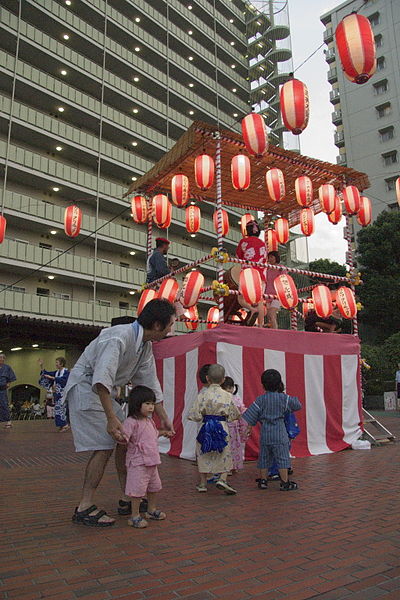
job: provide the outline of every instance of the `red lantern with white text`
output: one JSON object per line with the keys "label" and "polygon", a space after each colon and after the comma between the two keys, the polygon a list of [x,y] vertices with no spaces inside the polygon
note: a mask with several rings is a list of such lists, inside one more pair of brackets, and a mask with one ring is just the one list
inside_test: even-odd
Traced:
{"label": "red lantern with white text", "polygon": [[356,317],[357,311],[356,300],[353,291],[348,287],[343,286],[338,289],[336,295],[336,304],[340,312],[344,318],[351,319]]}
{"label": "red lantern with white text", "polygon": [[173,176],[171,183],[171,195],[173,203],[177,206],[181,207],[186,205],[188,201],[189,197],[189,181],[187,176],[183,174],[178,174]]}
{"label": "red lantern with white text", "polygon": [[312,289],[312,295],[315,311],[320,318],[325,318],[329,317],[332,313],[333,307],[332,302],[331,291],[327,286],[323,285],[319,285]]}
{"label": "red lantern with white text", "polygon": [[269,195],[274,202],[279,202],[284,198],[285,194],[285,183],[283,174],[281,170],[277,168],[273,168],[266,172],[266,183]]}
{"label": "red lantern with white text", "polygon": [[281,244],[285,244],[288,242],[289,238],[289,224],[287,219],[285,218],[278,218],[275,222],[274,226],[277,236],[278,242]]}
{"label": "red lantern with white text", "polygon": [[301,206],[305,207],[311,205],[313,198],[313,187],[312,180],[307,176],[301,176],[295,179],[295,191],[297,203]]}
{"label": "red lantern with white text", "polygon": [[247,303],[251,305],[257,305],[261,301],[263,294],[263,286],[260,274],[256,269],[250,267],[241,270],[239,280],[239,291],[242,295]]}
{"label": "red lantern with white text", "polygon": [[400,178],[399,176],[396,180],[396,196],[399,207],[400,205]]}
{"label": "red lantern with white text", "polygon": [[247,232],[246,227],[247,223],[254,220],[254,216],[249,213],[245,213],[241,218],[240,223],[242,236],[245,237],[248,235]]}
{"label": "red lantern with white text", "polygon": [[277,251],[279,245],[276,232],[274,229],[267,229],[266,233],[266,237],[267,251],[269,252],[273,251]]}
{"label": "red lantern with white text", "polygon": [[302,232],[305,236],[309,236],[314,233],[315,225],[314,214],[312,208],[303,208],[300,213],[300,223]]}
{"label": "red lantern with white text", "polygon": [[158,194],[153,197],[152,202],[152,214],[154,222],[161,228],[165,228],[169,226],[171,221],[172,211],[172,206],[168,199],[167,195]]}
{"label": "red lantern with white text", "polygon": [[349,215],[353,215],[357,213],[359,209],[360,205],[360,194],[358,189],[354,186],[350,185],[345,187],[342,192],[346,211]]}
{"label": "red lantern with white text", "polygon": [[201,290],[204,285],[204,276],[200,272],[196,271],[192,271],[186,275],[183,284],[181,296],[181,302],[185,308],[189,308],[197,303]]}
{"label": "red lantern with white text", "polygon": [[157,298],[157,291],[153,289],[149,288],[144,290],[143,289],[137,308],[137,316],[139,316],[143,309],[149,301],[150,301]]}
{"label": "red lantern with white text", "polygon": [[179,291],[179,285],[177,281],[173,278],[164,279],[158,291],[158,298],[167,300],[172,303],[176,302],[177,295]]}
{"label": "red lantern with white text", "polygon": [[307,87],[304,83],[296,79],[292,79],[284,84],[280,91],[280,105],[283,122],[286,128],[296,135],[300,134],[307,126],[309,118],[309,99]]}
{"label": "red lantern with white text", "polygon": [[284,273],[274,278],[274,285],[276,293],[280,302],[283,307],[287,309],[291,309],[296,307],[298,303],[298,295],[296,286],[291,276],[285,273]]}
{"label": "red lantern with white text", "polygon": [[6,227],[7,222],[5,217],[2,215],[0,215],[0,243],[2,243],[3,242],[5,237]]}
{"label": "red lantern with white text", "polygon": [[218,235],[218,214],[222,220],[222,236],[226,236],[229,231],[229,221],[227,212],[223,209],[218,210],[214,211],[213,216],[213,220],[214,228]]}
{"label": "red lantern with white text", "polygon": [[146,223],[148,218],[148,207],[146,198],[142,196],[138,195],[131,198],[131,213],[133,220],[137,223]]}
{"label": "red lantern with white text", "polygon": [[353,13],[344,17],[337,27],[335,33],[336,43],[343,70],[349,80],[358,84],[363,84],[373,75],[376,69],[376,53],[374,36],[370,22],[365,16]]}
{"label": "red lantern with white text", "polygon": [[186,208],[185,215],[186,228],[189,233],[195,233],[199,231],[201,223],[201,213],[199,207],[191,205]]}
{"label": "red lantern with white text", "polygon": [[244,118],[241,123],[243,139],[247,150],[250,154],[260,157],[268,150],[268,135],[264,119],[261,114],[255,113],[251,113]]}
{"label": "red lantern with white text", "polygon": [[211,307],[208,311],[206,321],[207,319],[207,329],[211,329],[216,327],[218,325],[219,321],[219,311],[218,307]]}
{"label": "red lantern with white text", "polygon": [[335,202],[336,192],[334,186],[331,184],[324,184],[320,186],[318,191],[319,195],[321,210],[328,214],[334,210],[335,206]]}
{"label": "red lantern with white text", "polygon": [[335,195],[334,210],[327,215],[330,222],[335,225],[339,223],[341,221],[342,217],[342,208],[340,199],[338,195]]}
{"label": "red lantern with white text", "polygon": [[250,183],[250,161],[248,157],[242,154],[240,154],[233,157],[231,163],[231,174],[232,184],[235,189],[239,191],[244,191],[249,187]]}
{"label": "red lantern with white text", "polygon": [[212,157],[206,154],[203,154],[196,157],[195,162],[195,176],[196,184],[201,190],[205,191],[211,187],[213,183],[215,170],[214,161]]}
{"label": "red lantern with white text", "polygon": [[357,220],[360,225],[364,227],[369,225],[371,223],[372,215],[372,210],[371,201],[366,196],[360,196],[360,205],[359,210],[357,214]]}
{"label": "red lantern with white text", "polygon": [[72,205],[65,208],[64,221],[64,230],[67,236],[73,238],[79,235],[81,226],[82,216],[82,212],[80,208],[76,205]]}
{"label": "red lantern with white text", "polygon": [[195,305],[194,305],[184,311],[183,315],[188,319],[190,319],[193,321],[185,321],[185,325],[188,330],[193,331],[197,329],[199,323],[198,322],[199,317],[198,312],[197,306]]}

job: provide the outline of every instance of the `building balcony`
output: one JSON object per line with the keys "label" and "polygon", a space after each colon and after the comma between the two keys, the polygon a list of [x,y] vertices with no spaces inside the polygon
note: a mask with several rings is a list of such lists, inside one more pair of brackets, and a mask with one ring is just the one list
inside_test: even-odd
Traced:
{"label": "building balcony", "polygon": [[330,48],[326,51],[325,56],[326,61],[329,63],[333,62],[336,58],[336,52],[334,47]]}
{"label": "building balcony", "polygon": [[337,109],[336,111],[332,112],[332,123],[336,125],[338,125],[342,123],[342,113],[341,109]]}
{"label": "building balcony", "polygon": [[292,52],[289,48],[285,48],[281,47],[283,48],[275,48],[270,52],[268,53],[267,58],[273,62],[275,63],[279,62],[283,62],[292,58]]}
{"label": "building balcony", "polygon": [[334,36],[333,28],[331,27],[327,27],[323,34],[323,39],[325,43],[328,43],[333,41],[333,34]]}
{"label": "building balcony", "polygon": [[335,90],[331,90],[329,95],[330,97],[330,102],[333,104],[335,104],[339,102],[340,100],[340,93],[338,89],[333,89]]}
{"label": "building balcony", "polygon": [[336,131],[334,137],[334,142],[337,147],[343,147],[345,143],[344,131]]}
{"label": "building balcony", "polygon": [[343,166],[347,164],[347,158],[346,153],[342,153],[337,156],[336,159],[337,164]]}
{"label": "building balcony", "polygon": [[286,39],[290,34],[290,30],[288,26],[283,24],[276,24],[269,28],[267,32],[270,39],[275,40],[279,40]]}
{"label": "building balcony", "polygon": [[328,80],[331,85],[336,82],[337,82],[337,68],[335,67],[330,67],[332,68],[328,71],[327,78]]}

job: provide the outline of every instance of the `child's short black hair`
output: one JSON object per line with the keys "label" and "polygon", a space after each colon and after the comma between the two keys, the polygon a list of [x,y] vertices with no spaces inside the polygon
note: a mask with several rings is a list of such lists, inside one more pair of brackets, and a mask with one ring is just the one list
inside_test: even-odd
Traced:
{"label": "child's short black hair", "polygon": [[277,370],[273,369],[268,369],[262,373],[261,382],[263,386],[266,391],[275,392],[284,392],[284,386],[280,374]]}
{"label": "child's short black hair", "polygon": [[128,416],[130,417],[137,418],[141,416],[141,408],[142,404],[146,402],[156,403],[156,398],[155,394],[153,390],[145,386],[140,385],[133,388],[130,392],[128,398]]}
{"label": "child's short black hair", "polygon": [[234,380],[230,376],[226,376],[224,381],[221,385],[221,388],[225,390],[226,390],[229,388],[233,388],[233,390],[232,394],[235,395],[237,394],[238,389],[238,385],[234,383]]}
{"label": "child's short black hair", "polygon": [[198,374],[198,376],[200,380],[201,383],[205,385],[208,384],[207,378],[209,367],[212,365],[210,364],[205,364],[199,369]]}

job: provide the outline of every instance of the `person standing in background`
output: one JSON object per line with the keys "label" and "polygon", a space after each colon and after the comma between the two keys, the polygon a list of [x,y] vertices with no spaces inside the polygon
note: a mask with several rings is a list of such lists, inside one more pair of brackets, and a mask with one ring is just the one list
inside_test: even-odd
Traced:
{"label": "person standing in background", "polygon": [[5,423],[4,428],[8,429],[12,427],[7,391],[11,382],[16,381],[16,377],[14,372],[10,366],[5,363],[6,355],[2,353],[0,355],[0,422]]}
{"label": "person standing in background", "polygon": [[66,406],[63,402],[63,391],[67,383],[70,372],[66,367],[66,361],[64,357],[57,357],[55,363],[56,367],[56,371],[48,371],[44,370],[44,363],[42,359],[38,361],[41,368],[39,384],[47,390],[51,389],[53,393],[54,405],[55,424],[59,429],[60,432],[64,432],[70,429],[66,412]]}

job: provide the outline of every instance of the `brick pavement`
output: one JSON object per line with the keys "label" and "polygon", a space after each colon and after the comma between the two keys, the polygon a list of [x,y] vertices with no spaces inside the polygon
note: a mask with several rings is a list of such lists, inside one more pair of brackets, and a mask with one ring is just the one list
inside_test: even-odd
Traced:
{"label": "brick pavement", "polygon": [[[277,483],[272,483],[266,492],[255,489],[253,464],[246,464],[243,472],[232,480],[240,493],[235,497],[226,496],[213,488],[206,494],[198,494],[194,489],[197,477],[196,467],[188,461],[164,457],[161,469],[164,486],[159,506],[168,513],[168,519],[140,531],[127,527],[126,518],[118,517],[116,525],[109,529],[95,529],[71,524],[71,516],[78,497],[84,465],[83,456],[74,454],[70,434],[58,434],[50,421],[16,422],[13,431],[0,431],[1,522],[0,559],[0,599],[33,600],[44,598],[51,600],[180,600],[245,600],[249,598],[268,600],[342,600],[400,599],[400,531],[399,518],[400,445],[396,444],[367,451],[346,451],[338,454],[294,460],[295,474],[301,488],[297,492],[281,493]],[[110,464],[98,495],[98,505],[115,515],[118,493],[115,472]],[[400,418],[384,416],[384,423],[400,438]]]}

